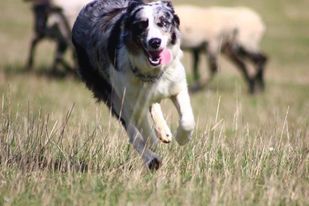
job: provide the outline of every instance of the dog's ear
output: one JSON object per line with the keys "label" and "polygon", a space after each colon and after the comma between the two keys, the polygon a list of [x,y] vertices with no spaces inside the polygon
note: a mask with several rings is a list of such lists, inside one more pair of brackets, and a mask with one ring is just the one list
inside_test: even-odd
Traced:
{"label": "dog's ear", "polygon": [[172,1],[168,0],[163,0],[162,3],[166,6],[173,10],[174,12],[173,4],[172,6]]}
{"label": "dog's ear", "polygon": [[171,11],[173,15],[173,22],[176,27],[179,28],[180,24],[180,20],[178,16],[175,12],[173,5],[172,6],[172,1],[168,0],[162,0],[162,3],[171,10]]}
{"label": "dog's ear", "polygon": [[132,0],[134,1],[130,1],[130,3],[128,5],[127,10],[128,15],[129,14],[138,6],[144,4],[143,1],[139,0]]}
{"label": "dog's ear", "polygon": [[133,23],[132,18],[134,18],[134,15],[132,13],[137,7],[143,4],[143,2],[139,0],[132,0],[134,1],[130,1],[127,7],[126,12],[127,10],[125,17],[124,16],[125,27],[129,28],[129,26],[130,28],[132,21]]}
{"label": "dog's ear", "polygon": [[180,19],[178,15],[174,13],[174,19],[173,20],[175,25],[179,30],[180,23]]}

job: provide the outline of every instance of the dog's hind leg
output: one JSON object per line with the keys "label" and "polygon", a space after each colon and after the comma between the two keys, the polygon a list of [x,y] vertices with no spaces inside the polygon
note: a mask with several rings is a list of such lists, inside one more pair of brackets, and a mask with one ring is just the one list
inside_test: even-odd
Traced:
{"label": "dog's hind leg", "polygon": [[195,123],[189,96],[187,89],[184,88],[180,93],[175,96],[171,98],[176,107],[180,117],[179,124],[176,135],[176,141],[181,145],[183,145],[190,141],[195,125]]}

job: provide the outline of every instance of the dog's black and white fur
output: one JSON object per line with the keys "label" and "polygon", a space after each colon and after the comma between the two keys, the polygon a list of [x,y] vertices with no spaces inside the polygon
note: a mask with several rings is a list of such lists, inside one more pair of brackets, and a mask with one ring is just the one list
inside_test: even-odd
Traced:
{"label": "dog's black and white fur", "polygon": [[[175,13],[170,1],[159,1],[145,4],[141,1],[133,0],[95,0],[86,6],[81,12],[73,28],[73,42],[76,48],[80,67],[79,72],[81,77],[88,87],[94,93],[95,97],[106,104],[119,119],[127,131],[130,141],[150,169],[158,169],[161,163],[160,158],[149,147],[157,143],[159,139],[166,143],[171,142],[172,134],[164,119],[159,102],[165,98],[170,98],[174,103],[180,115],[179,126],[176,133],[176,140],[181,146],[190,140],[195,123],[188,92],[184,67],[180,61],[183,53],[180,49],[179,28],[179,18]],[[161,63],[160,54],[165,49],[169,49],[171,56],[171,61],[166,64]]]}

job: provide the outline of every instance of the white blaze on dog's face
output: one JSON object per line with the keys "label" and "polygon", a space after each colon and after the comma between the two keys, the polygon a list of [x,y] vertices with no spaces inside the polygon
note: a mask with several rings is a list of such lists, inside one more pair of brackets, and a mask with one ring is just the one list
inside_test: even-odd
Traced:
{"label": "white blaze on dog's face", "polygon": [[129,15],[126,24],[127,33],[126,40],[126,45],[130,52],[129,56],[132,63],[144,74],[158,73],[165,69],[178,54],[176,54],[180,51],[179,40],[179,17],[176,15],[170,2],[157,1],[152,3],[131,5],[134,8],[129,8]]}

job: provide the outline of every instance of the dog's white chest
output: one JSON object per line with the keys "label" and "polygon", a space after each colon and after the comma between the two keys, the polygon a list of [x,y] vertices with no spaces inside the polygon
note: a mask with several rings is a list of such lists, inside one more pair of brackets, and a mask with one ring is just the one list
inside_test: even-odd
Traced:
{"label": "dog's white chest", "polygon": [[166,70],[160,79],[154,82],[144,82],[138,79],[135,75],[130,72],[113,72],[112,77],[113,86],[120,97],[125,93],[125,99],[132,104],[142,101],[144,105],[151,104],[155,102],[160,102],[163,98],[168,98],[175,95],[182,89],[187,86],[186,81],[185,72],[183,66],[179,63],[175,63],[174,65]]}

